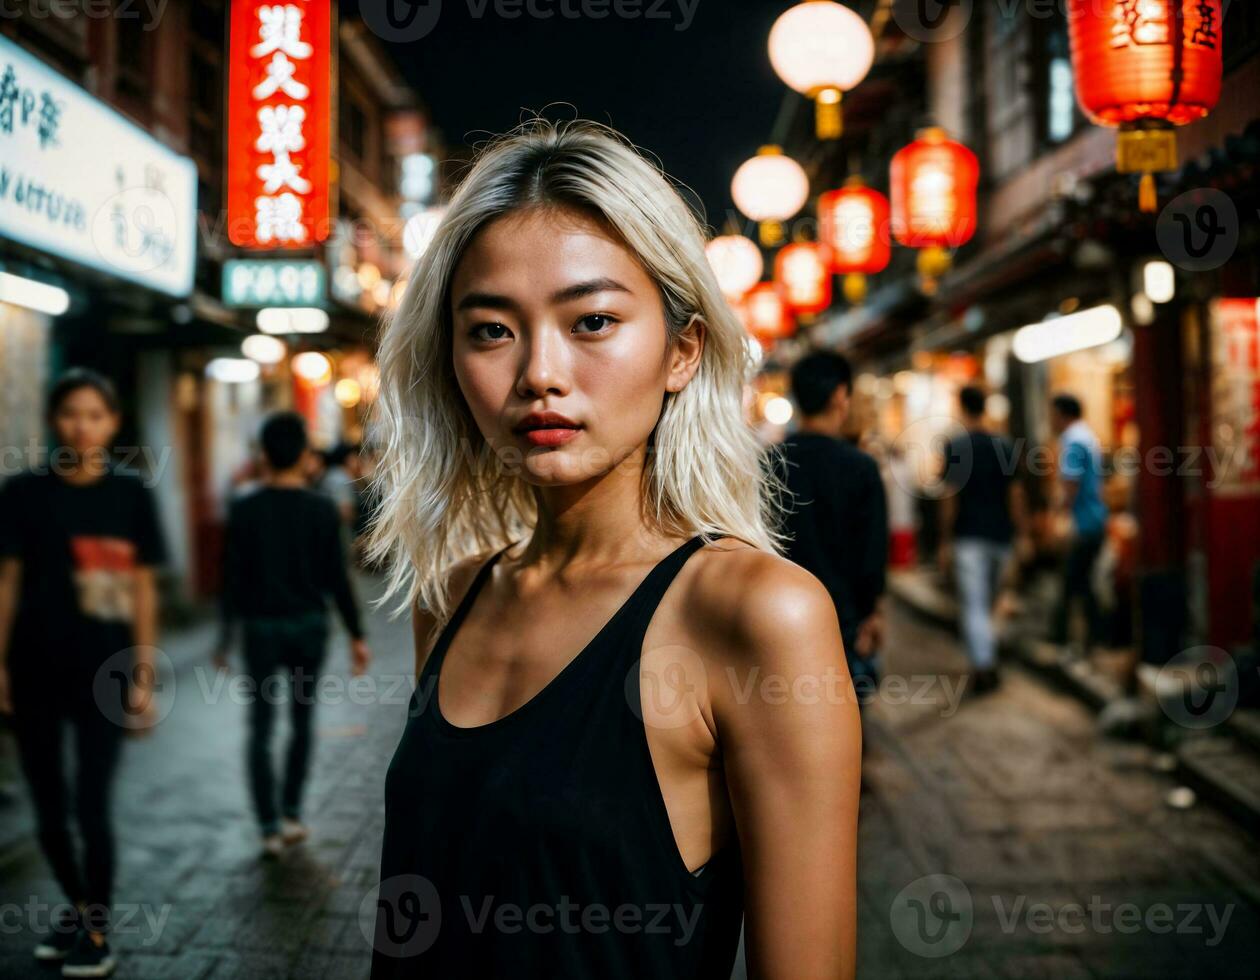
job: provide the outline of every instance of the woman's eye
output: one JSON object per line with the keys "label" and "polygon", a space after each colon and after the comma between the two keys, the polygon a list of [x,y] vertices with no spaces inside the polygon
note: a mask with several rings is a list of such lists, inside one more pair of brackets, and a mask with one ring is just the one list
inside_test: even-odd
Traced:
{"label": "woman's eye", "polygon": [[[507,327],[500,323],[483,323],[475,326],[470,332],[473,339],[492,340],[502,339],[510,333]],[[481,333],[481,331],[487,331],[487,333]],[[496,334],[495,331],[502,331]]]}
{"label": "woman's eye", "polygon": [[615,322],[613,317],[603,314],[591,314],[581,318],[576,325],[581,326],[586,325],[591,328],[591,332],[598,332],[606,327],[610,326]]}

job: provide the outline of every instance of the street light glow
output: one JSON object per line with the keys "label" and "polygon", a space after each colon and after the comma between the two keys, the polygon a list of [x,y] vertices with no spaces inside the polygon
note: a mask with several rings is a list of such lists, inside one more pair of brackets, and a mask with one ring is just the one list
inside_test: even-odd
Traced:
{"label": "street light glow", "polygon": [[65,313],[69,306],[69,293],[60,287],[4,272],[0,272],[0,302],[5,302],[50,315],[55,316]]}
{"label": "street light glow", "polygon": [[217,382],[229,384],[240,383],[246,383],[254,381],[259,377],[260,371],[259,365],[256,361],[246,358],[220,357],[211,360],[206,366],[205,371],[206,377]]}
{"label": "street light glow", "polygon": [[1144,291],[1151,301],[1158,304],[1168,303],[1175,297],[1176,287],[1175,271],[1172,265],[1166,261],[1160,260],[1154,260],[1146,263],[1143,270]]}
{"label": "street light glow", "polygon": [[1055,357],[1109,343],[1117,339],[1122,333],[1123,323],[1119,310],[1111,305],[1104,305],[1020,328],[1014,335],[1012,347],[1017,358],[1024,363],[1037,363]]}
{"label": "street light glow", "polygon": [[327,311],[313,307],[298,307],[292,308],[271,307],[260,309],[255,320],[260,331],[266,334],[317,333],[325,331],[330,323]]}

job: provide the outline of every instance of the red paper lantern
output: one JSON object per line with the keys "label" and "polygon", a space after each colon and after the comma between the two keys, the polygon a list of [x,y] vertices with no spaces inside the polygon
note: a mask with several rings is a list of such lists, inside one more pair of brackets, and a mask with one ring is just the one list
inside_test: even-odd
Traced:
{"label": "red paper lantern", "polygon": [[891,227],[898,241],[905,246],[919,249],[918,266],[924,293],[934,293],[936,281],[950,266],[949,249],[961,246],[973,237],[977,224],[977,193],[979,166],[975,154],[962,144],[949,139],[944,130],[934,127],[920,132],[916,140],[897,152],[891,163]]}
{"label": "red paper lantern", "polygon": [[1153,173],[1177,169],[1176,140],[1172,128],[1205,117],[1218,103],[1222,84],[1221,0],[1069,0],[1070,39],[1077,94],[1082,109],[1094,123],[1122,129],[1118,145],[1118,170],[1127,173],[1143,172],[1142,208],[1151,212],[1156,206]]}
{"label": "red paper lantern", "polygon": [[809,316],[822,312],[830,306],[832,297],[831,270],[831,256],[826,246],[815,242],[802,242],[785,245],[778,253],[775,259],[775,282],[779,285],[786,303],[795,313]]}
{"label": "red paper lantern", "polygon": [[789,337],[795,332],[795,323],[779,286],[772,282],[762,282],[753,287],[739,304],[739,311],[748,331],[766,346],[777,340]]}
{"label": "red paper lantern", "polygon": [[965,146],[948,138],[943,129],[931,128],[920,132],[916,140],[897,152],[891,163],[891,225],[898,242],[912,248],[957,248],[973,238],[977,223],[976,193],[979,177],[979,166],[975,154]]}
{"label": "red paper lantern", "polygon": [[859,303],[866,295],[866,276],[879,273],[888,266],[891,256],[891,243],[889,235],[890,207],[888,199],[881,193],[865,186],[859,177],[853,177],[843,188],[823,193],[818,200],[819,238],[831,251],[833,271],[844,276],[844,293],[851,303]]}

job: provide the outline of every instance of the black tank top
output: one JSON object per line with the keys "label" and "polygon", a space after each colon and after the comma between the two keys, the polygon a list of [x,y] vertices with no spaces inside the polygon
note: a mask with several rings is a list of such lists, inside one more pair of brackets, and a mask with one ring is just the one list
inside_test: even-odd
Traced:
{"label": "black tank top", "polygon": [[453,726],[440,713],[436,683],[447,648],[502,550],[482,567],[435,643],[411,699],[406,726],[387,772],[380,890],[376,910],[371,978],[556,980],[563,977],[608,980],[730,980],[743,910],[742,869],[737,845],[727,846],[693,875],[679,854],[651,757],[641,710],[638,660],[650,618],[681,566],[704,543],[697,535],[660,561],[590,643],[541,691],[521,707],[494,722],[470,728]]}

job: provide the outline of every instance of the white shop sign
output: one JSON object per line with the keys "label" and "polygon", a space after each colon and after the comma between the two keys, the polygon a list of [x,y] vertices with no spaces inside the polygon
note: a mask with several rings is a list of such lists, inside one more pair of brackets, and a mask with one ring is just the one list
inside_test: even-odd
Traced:
{"label": "white shop sign", "polygon": [[0,37],[0,238],[8,238],[171,295],[187,296],[193,288],[196,233],[196,168],[192,160],[176,153],[7,38]]}

